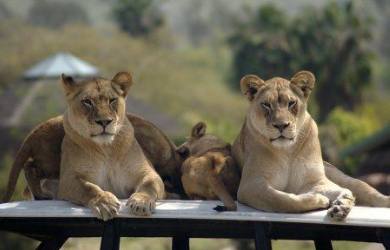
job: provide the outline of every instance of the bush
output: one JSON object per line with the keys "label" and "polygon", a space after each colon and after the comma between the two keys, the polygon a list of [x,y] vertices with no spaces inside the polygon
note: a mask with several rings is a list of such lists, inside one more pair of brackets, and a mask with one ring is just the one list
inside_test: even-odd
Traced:
{"label": "bush", "polygon": [[337,142],[341,147],[345,147],[357,142],[367,136],[374,132],[378,127],[377,121],[370,116],[365,116],[365,114],[360,114],[349,112],[341,108],[336,108],[330,113],[326,123],[327,124],[337,127]]}
{"label": "bush", "polygon": [[86,12],[79,4],[71,2],[56,2],[44,0],[36,0],[30,9],[28,15],[28,19],[32,24],[52,28],[58,28],[70,23],[88,23],[89,19]]}
{"label": "bush", "polygon": [[133,36],[141,36],[146,35],[162,24],[162,18],[160,14],[156,9],[152,8],[153,0],[118,0],[115,5],[113,10],[114,16],[121,29],[126,32]]}
{"label": "bush", "polygon": [[319,120],[324,121],[331,110],[336,106],[340,106],[347,110],[351,110],[360,104],[363,90],[372,83],[372,52],[366,45],[371,39],[371,18],[362,15],[360,10],[355,7],[354,2],[349,1],[339,4],[332,2],[320,10],[313,8],[305,8],[294,17],[288,17],[288,14],[271,5],[263,5],[257,15],[244,29],[242,28],[229,40],[234,52],[232,86],[238,90],[237,82],[246,74],[257,74],[265,80],[275,76],[290,78],[296,72],[303,69],[312,71],[316,75],[317,83],[314,93]]}
{"label": "bush", "polygon": [[324,158],[336,164],[340,165],[349,174],[353,174],[355,171],[357,166],[362,159],[361,157],[347,157],[340,160],[340,152],[344,149],[360,141],[382,127],[382,119],[376,115],[372,107],[364,105],[366,106],[361,106],[354,111],[356,112],[351,112],[339,107],[335,108],[329,115],[325,123],[322,125],[320,130],[321,134],[321,143],[323,150]]}

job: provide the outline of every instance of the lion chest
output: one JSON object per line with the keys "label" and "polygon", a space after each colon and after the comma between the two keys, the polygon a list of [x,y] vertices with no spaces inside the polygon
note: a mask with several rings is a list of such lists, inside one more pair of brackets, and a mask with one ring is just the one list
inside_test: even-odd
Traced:
{"label": "lion chest", "polygon": [[299,157],[292,159],[289,168],[288,184],[285,191],[288,192],[297,194],[301,193],[302,190],[306,189],[307,185],[310,185],[315,182],[323,176],[323,173],[320,166],[314,162],[309,161],[304,157]]}
{"label": "lion chest", "polygon": [[278,159],[274,159],[274,164],[272,164],[272,168],[269,168],[263,171],[263,174],[266,178],[271,186],[276,189],[282,191],[292,193],[298,193],[301,188],[305,185],[307,173],[307,169],[304,164],[296,164],[296,161],[294,159],[281,157]]}
{"label": "lion chest", "polygon": [[290,171],[289,172],[288,164],[281,162],[281,163],[271,169],[268,169],[268,171],[264,171],[264,175],[270,185],[274,188],[281,191],[286,191],[287,186],[288,187]]}
{"label": "lion chest", "polygon": [[289,170],[288,183],[286,186],[285,191],[291,193],[298,194],[301,189],[305,184],[306,178],[306,174],[305,167],[303,166],[296,166],[295,164],[291,163],[289,166]]}
{"label": "lion chest", "polygon": [[134,178],[130,175],[128,170],[126,170],[127,166],[120,163],[120,162],[110,161],[101,163],[96,174],[96,184],[101,188],[106,191],[110,191],[120,199],[124,199],[128,198],[134,188]]}

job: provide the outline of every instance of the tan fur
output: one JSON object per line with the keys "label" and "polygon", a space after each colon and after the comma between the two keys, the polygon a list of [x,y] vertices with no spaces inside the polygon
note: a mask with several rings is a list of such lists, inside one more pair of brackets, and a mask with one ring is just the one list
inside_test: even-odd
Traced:
{"label": "tan fur", "polygon": [[315,82],[314,74],[306,71],[300,71],[290,80],[276,77],[265,81],[254,75],[245,76],[240,83],[242,92],[250,99],[250,105],[245,122],[239,135],[236,139],[233,146],[233,155],[242,169],[242,174],[238,194],[238,201],[261,210],[279,212],[302,212],[311,210],[328,208],[328,214],[332,219],[341,220],[345,218],[353,206],[355,199],[350,190],[341,187],[326,178],[321,152],[316,123],[307,111],[307,100]]}
{"label": "tan fur", "polygon": [[378,207],[390,207],[390,196],[383,195],[374,188],[365,182],[361,180],[351,177],[345,174],[330,163],[324,161],[325,171],[326,176],[332,181],[338,185],[347,188],[352,191],[352,192],[356,198],[356,202],[358,205]]}
{"label": "tan fur", "polygon": [[183,161],[182,157],[176,152],[177,148],[175,144],[156,126],[152,123],[138,116],[131,114],[126,114],[134,129],[135,136],[148,160],[150,161],[157,172],[160,175],[164,182],[167,193],[167,198],[179,196],[183,194],[180,178],[180,168]]}
{"label": "tan fur", "polygon": [[236,210],[236,205],[235,200],[240,178],[238,169],[231,155],[231,146],[215,136],[206,133],[206,125],[203,123],[198,123],[193,127],[191,135],[185,143],[178,148],[178,152],[189,156],[184,162],[181,169],[182,173],[181,181],[186,194],[192,199],[202,199],[211,200],[220,199],[224,204],[225,210]]}
{"label": "tan fur", "polygon": [[[28,185],[24,195],[27,196],[33,195],[34,199],[49,199],[56,198],[58,188],[53,185],[59,178],[61,151],[61,146],[64,135],[63,120],[62,115],[48,120],[34,128],[26,138],[20,148],[11,169],[7,190],[1,202],[8,202],[14,191],[17,179],[20,172],[23,168]],[[135,137],[143,150],[145,155],[159,174],[166,181],[169,192],[181,193],[180,177],[179,173],[182,160],[180,156],[176,151],[176,147],[170,139],[158,128],[150,122],[133,114],[128,113],[127,117],[133,126]],[[44,188],[42,188],[42,182],[44,182]]]}
{"label": "tan fur", "polygon": [[58,116],[47,121],[39,125],[27,136],[17,154],[14,162],[11,168],[6,192],[2,199],[2,202],[8,202],[12,196],[20,172],[24,167],[27,171],[25,173],[30,191],[39,199],[49,198],[40,190],[40,180],[43,178],[58,178],[59,174],[59,170],[62,140],[64,136],[64,130],[62,124],[62,116]]}
{"label": "tan fur", "polygon": [[164,186],[161,179],[145,156],[134,135],[134,128],[126,117],[125,110],[125,98],[132,83],[130,74],[121,71],[111,80],[100,78],[76,83],[72,78],[62,76],[62,80],[68,103],[68,107],[64,115],[63,122],[65,133],[62,145],[58,198],[66,200],[89,207],[95,213],[97,217],[106,220],[113,218],[118,212],[120,205],[118,199],[128,199],[128,203],[131,213],[138,215],[149,215],[153,212],[156,200],[164,197]]}
{"label": "tan fur", "polygon": [[[117,198],[129,198],[128,204],[132,213],[139,215],[149,215],[153,211],[156,199],[164,197],[164,187],[162,181],[145,156],[134,135],[134,128],[125,115],[125,98],[132,83],[130,74],[121,71],[111,80],[99,78],[81,82],[75,82],[71,77],[61,76],[68,103],[68,107],[63,119],[63,125],[66,132],[62,142],[61,169],[58,197],[67,200],[90,207],[99,218],[106,220],[111,218],[117,213],[120,204]],[[27,161],[29,155],[27,150],[18,160],[17,167],[13,168],[13,172],[20,172],[20,165]],[[17,176],[10,174],[15,180],[10,180],[11,185],[16,182]],[[54,152],[52,155],[59,157]],[[57,139],[62,137],[56,135]]]}

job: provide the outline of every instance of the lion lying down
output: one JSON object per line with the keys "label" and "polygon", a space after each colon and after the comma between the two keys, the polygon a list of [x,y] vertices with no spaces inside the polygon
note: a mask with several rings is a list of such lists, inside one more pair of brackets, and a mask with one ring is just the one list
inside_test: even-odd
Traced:
{"label": "lion lying down", "polygon": [[[164,152],[156,152],[155,143],[143,150],[137,140],[132,122],[133,118],[138,125],[138,132],[143,133],[150,130],[150,126],[141,119],[130,115],[128,120],[125,113],[125,98],[132,83],[130,74],[121,71],[111,80],[100,78],[93,79],[81,82],[75,82],[71,77],[61,76],[68,103],[68,108],[63,118],[58,117],[42,125],[27,138],[19,153],[11,172],[8,190],[3,200],[7,201],[11,196],[19,173],[24,164],[39,167],[34,170],[26,169],[26,177],[33,176],[36,183],[29,185],[34,193],[34,187],[40,186],[37,177],[53,179],[58,177],[58,172],[60,168],[58,198],[67,200],[90,207],[99,218],[106,220],[111,218],[117,213],[120,204],[117,198],[129,198],[127,203],[132,213],[139,215],[148,215],[153,211],[156,199],[164,198],[164,186],[161,179],[149,161],[160,160],[172,169],[163,168],[158,170],[163,173],[175,177],[176,167],[180,157],[176,158],[175,148],[165,136],[159,135],[163,140],[159,145],[166,143]],[[38,153],[37,148],[43,149],[46,154],[43,156]],[[58,145],[62,143],[62,154],[60,154]],[[150,160],[145,157],[144,152],[150,154]],[[61,168],[57,167],[61,158]],[[26,160],[32,156],[33,161]],[[161,131],[152,129],[154,133]]]}
{"label": "lion lying down", "polygon": [[217,211],[226,210],[236,210],[236,205],[235,201],[240,178],[239,171],[231,155],[231,145],[216,137],[206,133],[206,124],[200,122],[193,127],[191,134],[187,141],[178,148],[178,152],[182,155],[183,158],[188,157],[183,163],[181,169],[181,179],[185,192],[190,199],[202,199],[211,200],[220,199],[225,205],[216,207]]}
{"label": "lion lying down", "polygon": [[[52,199],[57,197],[61,155],[61,145],[64,137],[63,116],[58,116],[47,121],[39,125],[31,131],[24,141],[18,152],[11,169],[6,192],[2,199],[2,202],[8,202],[11,198],[15,188],[19,173],[23,168],[27,182],[29,191],[35,200]],[[182,160],[180,155],[176,151],[176,147],[170,139],[158,128],[150,122],[133,114],[128,113],[127,118],[134,127],[134,135],[147,158],[165,182],[167,191],[175,193],[182,193],[179,173]]]}
{"label": "lion lying down", "polygon": [[[206,134],[206,124],[200,122],[193,127],[190,137],[177,150],[182,157],[187,159],[183,163],[181,171],[183,188],[190,199],[195,199],[212,200],[219,199],[224,202],[224,206],[218,206],[215,210],[222,211],[231,211],[236,210],[236,205],[234,201],[236,198],[240,177],[240,172],[235,162],[231,157],[230,145],[214,135]],[[390,206],[390,201],[389,197],[383,195],[363,181],[347,176],[330,163],[324,161],[325,173],[326,177],[338,185],[350,189],[356,198],[357,204],[361,205],[370,206],[386,207]]]}
{"label": "lion lying down", "polygon": [[97,78],[76,83],[71,77],[61,76],[68,105],[63,118],[63,123],[65,134],[62,144],[58,198],[89,207],[97,217],[106,220],[113,218],[118,212],[120,205],[119,199],[128,199],[127,205],[132,213],[136,215],[150,215],[154,209],[156,200],[164,198],[164,186],[162,180],[144,154],[134,135],[134,128],[126,116],[125,109],[125,100],[132,82],[130,74],[125,72],[120,72],[111,80]]}
{"label": "lion lying down", "polygon": [[[306,111],[307,98],[314,83],[314,76],[308,72],[300,72],[290,81],[279,78],[274,78],[265,82],[253,75],[242,78],[241,89],[252,102],[244,125],[233,147],[234,156],[243,173],[238,198],[244,203],[260,209],[281,212],[301,212],[318,208],[327,207],[330,199],[331,205],[328,214],[336,219],[344,219],[355,202],[350,189],[360,205],[389,207],[390,198],[381,194],[364,182],[345,175],[336,168],[326,162],[322,163],[315,124]],[[191,198],[212,199],[220,198],[229,211],[235,209],[234,199],[237,193],[240,174],[234,170],[234,163],[230,156],[229,144],[211,135],[205,135],[205,125],[201,123],[193,128],[191,138],[177,150],[184,156],[187,152],[191,155],[182,166],[182,179],[186,192]],[[35,197],[39,199],[57,196],[58,181],[53,186],[51,180],[58,180],[61,156],[61,146],[64,136],[63,117],[59,116],[40,125],[27,137],[18,153],[11,171],[7,192],[3,201],[8,201],[12,195],[20,169],[24,168],[29,187]],[[142,159],[144,153],[147,159],[141,165],[155,176],[148,163],[148,159],[162,177],[172,180],[180,179],[178,171],[182,161],[181,157],[175,151],[176,147],[157,127],[141,118],[128,114],[126,119],[121,120],[122,113],[117,110],[115,114],[118,125],[127,120],[134,129],[134,135],[128,137],[130,142],[139,142],[142,151],[135,145],[136,154]],[[64,85],[69,97],[73,91],[80,91],[69,100],[69,106],[75,105],[78,118],[85,121],[73,122],[80,125],[80,133],[71,127],[70,136],[101,127],[105,130],[106,124],[92,119],[94,114],[90,114],[94,108],[91,100],[81,99],[79,95],[102,91],[107,87],[107,95],[114,92],[114,98],[108,102],[109,110],[119,104],[124,111],[123,99],[128,89],[121,80],[131,77],[125,73],[120,73],[111,82],[100,78],[95,84],[101,88],[87,88],[94,83],[88,82],[74,84],[71,78],[63,77]],[[118,131],[112,135],[103,135],[103,141],[95,142],[84,133],[87,144],[85,148],[92,146],[93,159],[100,153],[99,148],[110,148],[118,136],[124,137],[129,136],[117,127]],[[98,213],[95,205],[95,212],[102,218],[107,219],[112,217],[116,208],[116,200],[107,194],[106,200],[111,198],[112,211],[106,212],[104,206],[102,213]],[[101,193],[98,187],[89,184],[81,174],[77,176],[88,192],[93,192],[100,197]],[[138,214],[150,214],[151,209],[132,204],[134,213],[141,209],[146,209]],[[95,168],[88,167],[86,173],[94,175],[90,178],[97,178]],[[98,179],[108,189],[114,189],[113,184]],[[41,190],[42,179],[46,192]],[[266,192],[255,191],[265,187]],[[123,190],[111,190],[115,193]],[[83,152],[79,148],[76,153]],[[84,203],[76,199],[74,202]],[[150,208],[154,202],[149,202]],[[112,152],[107,157],[112,157]]]}
{"label": "lion lying down", "polygon": [[261,210],[279,212],[293,212],[297,213],[311,210],[328,208],[328,215],[335,220],[343,220],[348,214],[355,203],[354,193],[358,201],[366,205],[383,206],[390,206],[389,197],[382,195],[366,184],[343,174],[335,168],[330,167],[324,168],[316,123],[307,111],[307,101],[315,83],[315,78],[313,74],[307,71],[301,71],[294,75],[291,80],[276,77],[265,81],[254,75],[248,75],[242,78],[240,84],[242,93],[246,95],[250,103],[244,124],[232,147],[233,156],[242,170],[242,174],[238,192],[238,201]]}

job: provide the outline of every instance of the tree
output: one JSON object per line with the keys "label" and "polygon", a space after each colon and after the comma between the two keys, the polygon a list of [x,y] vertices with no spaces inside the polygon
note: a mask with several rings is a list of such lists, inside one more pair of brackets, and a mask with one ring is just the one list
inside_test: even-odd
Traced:
{"label": "tree", "polygon": [[12,16],[10,12],[4,3],[0,2],[0,20],[4,20],[10,18]]}
{"label": "tree", "polygon": [[239,87],[237,83],[242,76],[249,73],[255,73],[266,79],[275,76],[290,77],[296,72],[303,69],[312,71],[317,77],[316,90],[314,94],[319,108],[318,118],[322,122],[335,106],[341,106],[348,110],[352,109],[361,101],[363,89],[372,83],[371,75],[372,69],[371,62],[372,54],[367,45],[371,38],[370,28],[371,24],[370,18],[359,14],[352,1],[342,4],[330,3],[321,10],[310,8],[303,9],[296,17],[291,18],[285,13],[273,6],[268,5],[262,6],[258,14],[247,28],[238,32],[230,40],[234,52],[233,65],[233,76],[234,86]]}
{"label": "tree", "polygon": [[29,22],[35,25],[44,26],[51,28],[58,28],[70,23],[76,22],[77,23],[88,23],[89,19],[86,12],[79,4],[71,2],[56,2],[45,0],[36,0],[32,6],[29,10],[28,17]]}
{"label": "tree", "polygon": [[162,17],[160,13],[152,4],[154,0],[118,0],[115,5],[113,9],[114,16],[117,22],[121,29],[133,36],[141,36],[145,35],[149,33],[156,28],[163,24]]}

